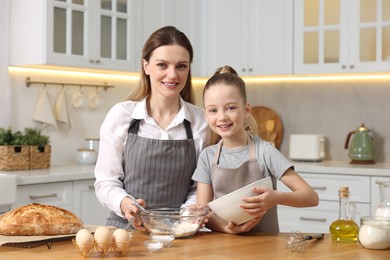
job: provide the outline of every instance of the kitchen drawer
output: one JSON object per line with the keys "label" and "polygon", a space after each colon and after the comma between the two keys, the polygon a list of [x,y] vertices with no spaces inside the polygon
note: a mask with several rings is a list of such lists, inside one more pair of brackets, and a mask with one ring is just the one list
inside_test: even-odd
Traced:
{"label": "kitchen drawer", "polygon": [[16,202],[10,205],[12,209],[28,204],[33,203],[47,204],[61,207],[68,210],[72,210],[72,182],[58,182],[56,183],[39,184],[31,185],[25,185],[17,187],[17,193]]}
{"label": "kitchen drawer", "polygon": [[[282,232],[300,231],[304,233],[308,232],[312,232],[329,233],[329,227],[331,223],[339,218],[339,203],[337,202],[320,201],[319,205],[317,207],[303,208],[297,208],[278,205],[278,215],[280,230]],[[363,203],[356,203],[357,209],[354,221],[360,226],[360,218],[364,216],[370,216],[370,205]]]}
{"label": "kitchen drawer", "polygon": [[[301,177],[303,177],[318,194],[320,199],[320,200],[335,201],[339,201],[338,191],[341,186],[348,186],[350,191],[350,200],[354,202],[370,203],[370,177],[366,176],[358,176],[336,175],[315,174],[303,173],[299,173]],[[285,191],[290,191],[281,181],[278,185],[278,190]]]}

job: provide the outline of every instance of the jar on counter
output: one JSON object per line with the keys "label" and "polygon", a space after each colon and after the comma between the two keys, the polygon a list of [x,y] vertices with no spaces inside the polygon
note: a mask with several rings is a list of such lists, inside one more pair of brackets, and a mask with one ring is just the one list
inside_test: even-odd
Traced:
{"label": "jar on counter", "polygon": [[100,152],[99,151],[99,143],[100,139],[98,138],[85,138],[85,142],[86,148],[90,149],[91,150],[95,150],[96,153]]}
{"label": "jar on counter", "polygon": [[95,150],[86,148],[79,148],[78,151],[76,159],[79,164],[84,165],[92,165],[96,163],[97,159],[97,154]]}
{"label": "jar on counter", "polygon": [[361,226],[359,232],[358,240],[363,247],[370,249],[390,249],[390,218],[386,217],[379,217],[376,216],[372,217],[361,217]]}

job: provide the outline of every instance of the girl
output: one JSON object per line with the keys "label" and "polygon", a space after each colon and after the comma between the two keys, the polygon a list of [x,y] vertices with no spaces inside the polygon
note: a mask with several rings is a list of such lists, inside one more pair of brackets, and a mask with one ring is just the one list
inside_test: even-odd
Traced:
{"label": "girl", "polygon": [[194,98],[191,80],[191,64],[193,57],[193,50],[190,42],[184,33],[171,26],[167,26],[156,31],[149,37],[144,46],[142,57],[142,70],[140,84],[131,94],[126,101],[116,104],[108,113],[100,129],[100,136],[99,153],[95,171],[96,180],[95,185],[97,199],[112,212],[106,224],[122,228],[127,227],[128,221],[132,221],[134,228],[143,229],[137,208],[134,204],[134,199],[143,206],[170,207],[179,207],[192,197],[195,202],[195,185],[191,186],[191,177],[195,168],[198,155],[207,143],[207,122],[205,122],[202,109],[193,105]]}
{"label": "girl", "polygon": [[[197,199],[199,204],[205,205],[209,202],[259,179],[271,176],[274,189],[257,187],[252,190],[258,195],[251,197],[242,198],[241,208],[255,218],[241,225],[223,221],[213,214],[209,216],[207,227],[213,230],[228,233],[257,232],[278,233],[279,229],[276,206],[277,204],[300,207],[318,206],[318,195],[293,169],[293,165],[271,144],[260,139],[255,133],[256,126],[254,118],[250,114],[251,107],[247,102],[245,84],[233,68],[226,66],[218,69],[214,76],[207,81],[203,93],[204,113],[210,128],[214,134],[218,135],[221,139],[218,144],[207,147],[201,152],[196,169],[193,176],[193,180],[197,181]],[[281,192],[276,190],[276,182],[277,178],[290,188],[292,192]]]}

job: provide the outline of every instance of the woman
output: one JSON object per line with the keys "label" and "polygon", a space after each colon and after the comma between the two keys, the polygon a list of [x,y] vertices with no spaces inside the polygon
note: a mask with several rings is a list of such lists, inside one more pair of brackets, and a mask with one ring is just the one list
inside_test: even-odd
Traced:
{"label": "woman", "polygon": [[[242,198],[241,208],[254,218],[241,225],[237,225],[230,221],[225,221],[212,214],[208,219],[207,225],[210,229],[233,234],[247,232],[254,232],[277,233],[279,230],[276,206],[280,204],[295,207],[303,207],[316,206],[318,202],[318,194],[293,170],[293,166],[271,143],[261,140],[256,134],[254,120],[250,113],[250,106],[247,99],[245,84],[233,68],[227,66],[217,69],[216,74],[207,81],[203,94],[204,112],[210,128],[221,139],[218,144],[207,147],[201,153],[193,178],[197,183],[197,199],[199,204],[206,205],[211,201],[260,179],[270,176],[273,182],[273,190],[261,187],[254,187],[255,196]],[[276,190],[276,182],[277,178],[290,188],[292,192],[281,192]]]}
{"label": "woman", "polygon": [[202,109],[193,105],[194,98],[191,80],[191,64],[193,57],[193,50],[190,42],[184,33],[171,26],[167,26],[156,31],[149,37],[144,46],[142,57],[142,72],[139,86],[130,95],[126,101],[116,104],[108,113],[101,127],[100,134],[99,154],[95,170],[96,181],[95,186],[97,197],[101,203],[112,211],[107,224],[122,228],[128,226],[128,221],[132,221],[134,228],[143,229],[134,200],[143,206],[157,206],[178,207],[189,200],[195,202],[195,190],[191,177],[196,166],[197,157],[206,144],[207,126]]}

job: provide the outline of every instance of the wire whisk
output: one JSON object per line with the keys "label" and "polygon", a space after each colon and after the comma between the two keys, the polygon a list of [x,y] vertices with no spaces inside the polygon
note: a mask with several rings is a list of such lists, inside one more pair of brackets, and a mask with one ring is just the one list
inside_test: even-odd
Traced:
{"label": "wire whisk", "polygon": [[308,240],[317,239],[321,239],[325,236],[323,235],[325,234],[321,233],[310,235],[304,235],[298,231],[293,231],[295,232],[291,232],[286,242],[288,248],[292,250],[294,252],[302,252],[305,250],[307,242],[306,244],[307,239]]}

